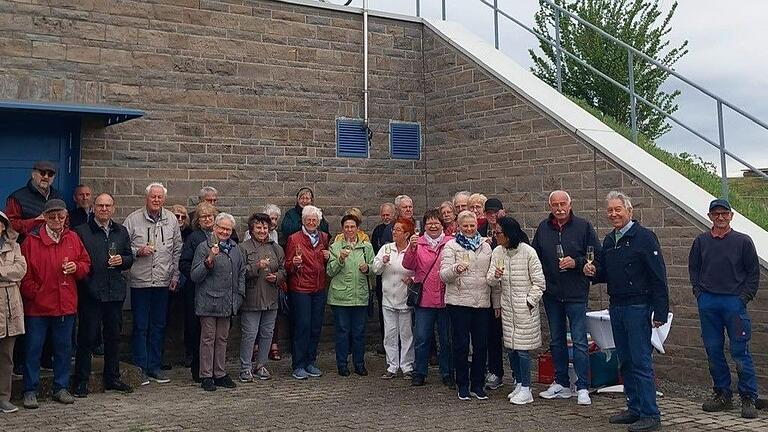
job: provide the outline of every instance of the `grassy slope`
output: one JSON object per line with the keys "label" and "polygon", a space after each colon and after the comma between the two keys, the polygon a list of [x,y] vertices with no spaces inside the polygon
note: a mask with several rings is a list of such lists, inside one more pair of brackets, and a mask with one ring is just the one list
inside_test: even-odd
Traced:
{"label": "grassy slope", "polygon": [[[675,154],[662,149],[644,136],[640,134],[638,141],[639,146],[654,157],[672,168],[714,196],[720,196],[721,186],[720,177],[694,156],[683,154]],[[768,230],[768,182],[760,178],[738,178],[729,180],[729,199],[732,206],[746,217],[764,229]],[[631,140],[631,131],[627,126],[604,114],[584,101],[573,98],[569,98],[599,119],[618,133]]]}

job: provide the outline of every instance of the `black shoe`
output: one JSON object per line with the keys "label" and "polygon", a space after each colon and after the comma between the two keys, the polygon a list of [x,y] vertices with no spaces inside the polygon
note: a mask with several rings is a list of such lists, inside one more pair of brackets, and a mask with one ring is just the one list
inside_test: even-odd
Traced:
{"label": "black shoe", "polygon": [[661,426],[661,423],[659,419],[651,418],[645,417],[647,418],[640,418],[635,422],[629,425],[628,430],[630,432],[645,432],[658,430]]}
{"label": "black shoe", "polygon": [[104,355],[104,346],[105,345],[101,344],[94,348],[93,353],[94,356],[98,356],[100,357]]}
{"label": "black shoe", "polygon": [[342,367],[338,367],[337,369],[340,376],[346,377],[350,375],[350,371],[348,367],[344,366]]}
{"label": "black shoe", "polygon": [[202,378],[201,382],[201,386],[203,390],[208,391],[215,391],[217,387],[215,383],[214,382],[213,378]]}
{"label": "black shoe", "polygon": [[230,375],[226,375],[224,376],[219,378],[215,378],[214,381],[215,385],[219,387],[232,388],[236,388],[236,384],[234,382],[229,376]]}
{"label": "black shoe", "polygon": [[731,397],[726,396],[725,392],[719,391],[715,391],[712,396],[710,400],[708,400],[702,404],[703,411],[710,412],[715,412],[731,410],[733,407]]}
{"label": "black shoe", "polygon": [[115,391],[123,393],[133,393],[133,388],[127,384],[119,380],[104,385],[105,391]]}
{"label": "black shoe", "polygon": [[452,376],[451,375],[447,375],[442,377],[442,384],[450,388],[454,388],[455,384]]}
{"label": "black shoe", "polygon": [[755,402],[755,405],[758,410],[763,410],[768,409],[768,400],[766,399],[762,399],[758,398]]}
{"label": "black shoe", "polygon": [[758,417],[758,411],[755,402],[752,398],[748,396],[741,397],[741,414],[742,418],[753,419]]}
{"label": "black shoe", "polygon": [[88,382],[79,382],[75,387],[74,392],[73,390],[73,395],[78,398],[85,398],[88,396],[89,392],[88,386]]}
{"label": "black shoe", "polygon": [[163,364],[160,369],[164,371],[171,370],[172,370],[172,365],[170,364]]}
{"label": "black shoe", "polygon": [[420,375],[413,375],[412,379],[411,380],[411,386],[424,386],[425,384],[425,377]]}
{"label": "black shoe", "polygon": [[627,410],[625,410],[620,413],[616,415],[609,417],[609,424],[632,424],[639,420],[639,417],[631,413]]}
{"label": "black shoe", "polygon": [[360,366],[362,367],[356,367],[355,370],[355,374],[362,376],[366,376],[369,374],[365,366]]}

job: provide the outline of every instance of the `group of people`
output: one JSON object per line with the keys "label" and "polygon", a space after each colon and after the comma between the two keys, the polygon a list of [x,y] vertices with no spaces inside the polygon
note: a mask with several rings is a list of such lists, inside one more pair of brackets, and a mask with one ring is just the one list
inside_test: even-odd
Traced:
{"label": "group of people", "polygon": [[[590,284],[607,283],[611,321],[628,408],[608,421],[628,425],[631,431],[655,430],[660,425],[652,362],[651,329],[668,321],[669,301],[664,259],[656,235],[633,219],[631,198],[615,190],[606,197],[607,218],[612,228],[601,244],[591,223],[573,213],[570,194],[559,190],[549,194],[550,215],[539,224],[531,240],[516,219],[505,213],[501,200],[463,191],[416,219],[412,199],[404,194],[380,206],[381,223],[368,236],[361,228],[363,212],[350,207],[341,218],[340,233],[334,237],[309,188],[299,189],[295,206],[282,215],[278,206],[268,205],[248,218],[247,232],[240,240],[235,217],[217,208],[217,190],[205,186],[192,213],[179,205],[165,210],[166,188],[158,182],[147,185],[145,206],[131,213],[121,225],[112,219],[116,205],[110,193],[97,194],[92,204],[69,212],[52,184],[56,166],[44,160],[35,164],[29,183],[8,197],[6,214],[0,213],[0,343],[0,410],[15,411],[9,399],[14,340],[24,333],[23,352],[24,408],[37,408],[40,361],[53,357],[53,400],[73,404],[69,379],[75,315],[79,319],[73,392],[75,397],[87,397],[92,353],[103,340],[105,389],[131,392],[120,379],[118,353],[123,304],[130,288],[133,363],[143,371],[142,385],[171,381],[162,366],[169,293],[181,290],[185,308],[185,339],[193,379],[206,391],[237,386],[226,371],[225,355],[232,317],[239,315],[241,328],[239,381],[269,379],[268,358],[278,356],[274,336],[279,308],[290,312],[292,376],[299,381],[323,375],[316,360],[326,304],[333,310],[337,374],[369,375],[365,364],[366,326],[376,293],[387,365],[380,378],[404,377],[414,386],[426,385],[430,355],[436,349],[440,382],[457,390],[459,400],[488,399],[487,390],[503,386],[505,350],[513,376],[509,402],[521,405],[534,402],[531,386],[531,352],[542,345],[540,306],[544,304],[556,381],[538,395],[544,399],[571,398],[574,385],[578,405],[590,405],[586,316]],[[727,200],[713,200],[708,212],[714,226],[694,241],[689,260],[691,280],[698,304],[715,394],[703,407],[707,412],[731,409],[730,373],[723,353],[724,329],[729,333],[731,354],[737,362],[743,417],[755,417],[756,379],[749,351],[750,323],[745,305],[756,295],[759,279],[758,257],[750,238],[729,228],[733,214]],[[576,383],[569,382],[567,332],[571,334]],[[79,204],[89,202],[91,189],[80,185],[74,195]]]}

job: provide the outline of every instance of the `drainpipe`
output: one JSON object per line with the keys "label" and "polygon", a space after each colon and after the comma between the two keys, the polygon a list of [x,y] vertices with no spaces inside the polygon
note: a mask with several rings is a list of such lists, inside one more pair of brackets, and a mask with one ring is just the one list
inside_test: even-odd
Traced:
{"label": "drainpipe", "polygon": [[371,143],[372,134],[369,127],[368,106],[368,98],[369,94],[368,89],[368,0],[363,0],[363,22],[364,44],[364,121],[364,126],[367,132],[369,147]]}

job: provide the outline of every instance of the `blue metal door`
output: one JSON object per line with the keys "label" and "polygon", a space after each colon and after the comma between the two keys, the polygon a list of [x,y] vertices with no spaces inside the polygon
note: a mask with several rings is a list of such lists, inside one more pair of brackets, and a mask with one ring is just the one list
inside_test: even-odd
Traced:
{"label": "blue metal door", "polygon": [[57,163],[57,173],[53,186],[59,190],[71,207],[73,191],[79,179],[79,153],[80,119],[76,117],[72,118],[24,113],[1,113],[0,118],[0,200],[0,208],[5,208],[5,201],[10,193],[26,184],[30,178],[31,168],[35,161],[45,159]]}

